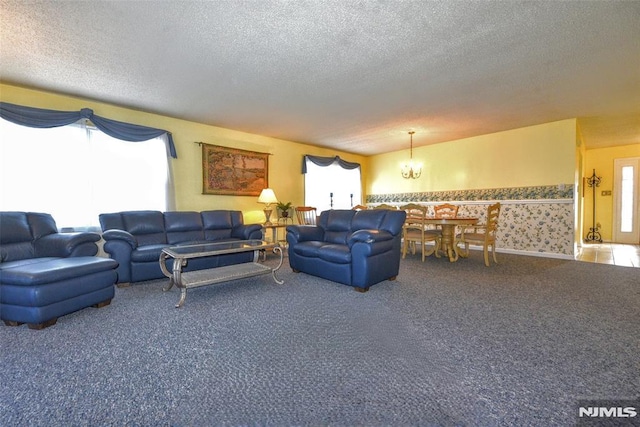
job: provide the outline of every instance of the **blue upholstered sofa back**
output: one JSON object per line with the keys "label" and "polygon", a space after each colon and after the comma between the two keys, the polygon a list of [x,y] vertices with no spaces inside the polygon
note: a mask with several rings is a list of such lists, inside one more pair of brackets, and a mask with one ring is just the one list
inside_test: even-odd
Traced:
{"label": "blue upholstered sofa back", "polygon": [[324,229],[324,241],[339,244],[347,244],[348,237],[354,232],[359,230],[368,229],[384,230],[389,232],[393,235],[398,235],[402,228],[403,222],[397,217],[390,215],[386,215],[385,210],[364,210],[360,211],[346,210],[329,210],[321,213],[317,225]]}
{"label": "blue upholstered sofa back", "polygon": [[6,262],[37,257],[36,248],[33,241],[50,234],[54,234],[58,232],[55,221],[51,215],[44,213],[14,212],[0,212],[0,262]]}
{"label": "blue upholstered sofa back", "polygon": [[234,230],[244,225],[242,211],[212,210],[200,212],[183,211],[175,212],[145,211],[130,211],[117,213],[101,214],[99,218],[103,232],[111,229],[124,230],[134,236],[139,246],[163,244],[173,244],[192,241],[212,241],[234,237]]}

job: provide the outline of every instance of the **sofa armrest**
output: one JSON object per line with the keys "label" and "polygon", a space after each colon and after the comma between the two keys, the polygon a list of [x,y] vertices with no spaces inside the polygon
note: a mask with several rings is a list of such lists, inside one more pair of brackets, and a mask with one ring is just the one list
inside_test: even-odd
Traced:
{"label": "sofa armrest", "polygon": [[262,238],[262,226],[259,224],[245,224],[234,227],[232,230],[231,236],[243,240],[258,240]]}
{"label": "sofa armrest", "polygon": [[387,231],[383,230],[363,229],[364,230],[359,230],[351,234],[348,239],[348,243],[349,247],[358,242],[373,243],[391,240],[393,239],[393,235]]}
{"label": "sofa armrest", "polygon": [[103,232],[102,237],[105,241],[103,248],[106,253],[113,259],[118,262],[118,266],[116,270],[118,276],[117,283],[127,283],[132,280],[131,265],[131,259],[132,253],[138,246],[136,239],[133,235],[126,231],[118,229],[112,229]]}
{"label": "sofa armrest", "polygon": [[[324,229],[318,226],[302,225],[289,225],[286,227],[287,235],[291,234],[297,242],[310,241],[322,241],[324,236]],[[288,242],[290,240],[287,238]]]}
{"label": "sofa armrest", "polygon": [[122,241],[128,243],[131,247],[132,250],[138,247],[137,241],[133,235],[126,231],[117,229],[107,230],[107,231],[103,232],[102,237],[105,241]]}
{"label": "sofa armrest", "polygon": [[74,232],[72,233],[55,233],[44,236],[34,241],[34,249],[37,257],[65,257],[88,256],[94,256],[98,251],[98,247],[95,243],[100,240],[100,234],[89,232]]}
{"label": "sofa armrest", "polygon": [[347,242],[353,258],[353,262],[356,263],[367,258],[393,251],[396,240],[399,240],[399,236],[395,236],[387,231],[383,230],[358,230],[352,234]]}

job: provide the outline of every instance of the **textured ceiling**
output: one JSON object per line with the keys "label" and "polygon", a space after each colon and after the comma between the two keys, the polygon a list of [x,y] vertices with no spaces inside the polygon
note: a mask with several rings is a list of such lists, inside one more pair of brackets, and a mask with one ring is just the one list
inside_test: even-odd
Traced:
{"label": "textured ceiling", "polygon": [[417,130],[413,144],[418,146],[576,117],[587,147],[640,143],[640,1],[410,1],[337,0],[295,1],[255,0],[142,2],[138,1],[0,1],[0,78],[5,82],[108,102],[123,106],[232,129],[368,155],[408,148],[408,130]]}

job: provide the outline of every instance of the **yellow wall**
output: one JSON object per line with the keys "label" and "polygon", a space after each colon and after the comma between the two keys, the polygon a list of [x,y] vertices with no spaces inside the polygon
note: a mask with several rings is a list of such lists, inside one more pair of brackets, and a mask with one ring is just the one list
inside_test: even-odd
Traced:
{"label": "yellow wall", "polygon": [[400,164],[408,159],[408,150],[372,156],[369,161],[369,178],[366,190],[366,194],[377,194],[461,190],[566,184],[574,184],[576,157],[575,147],[576,139],[576,119],[571,119],[546,124],[517,129],[438,144],[414,148],[414,159],[423,163],[422,177],[415,180],[407,180],[400,176]]}
{"label": "yellow wall", "polygon": [[[640,157],[640,144],[631,145],[585,150],[585,165],[583,173],[585,178],[591,177],[595,168],[596,175],[601,177],[601,183],[599,187],[596,187],[596,221],[602,225],[600,231],[603,241],[611,241],[613,230],[613,215],[614,209],[613,202],[614,180],[614,159],[632,157]],[[593,189],[585,184],[584,189],[584,217],[582,237],[584,238],[593,224]],[[601,191],[612,191],[611,195],[603,196]]]}
{"label": "yellow wall", "polygon": [[[100,102],[4,84],[0,84],[0,97],[2,101],[35,107],[65,110],[77,110],[84,107],[93,109],[96,114],[113,119],[172,131],[179,158],[172,160],[176,199],[175,204],[178,210],[237,209],[244,212],[246,222],[260,222],[264,220],[263,205],[257,203],[257,197],[202,195],[201,147],[195,141],[255,151],[271,153],[269,164],[269,184],[280,199],[300,206],[304,201],[304,179],[300,171],[303,154],[326,156],[339,155],[342,159],[362,164],[363,194],[380,194],[482,189],[565,184],[575,183],[577,165],[583,164],[586,172],[595,167],[611,182],[613,157],[627,157],[640,155],[637,145],[631,148],[619,147],[619,151],[603,154],[595,150],[583,152],[576,120],[572,119],[415,148],[413,158],[423,163],[423,176],[416,180],[406,180],[399,175],[400,164],[408,158],[408,149],[369,157],[211,126],[120,107]],[[606,234],[610,236],[611,201],[598,204],[598,220],[608,227]],[[591,222],[589,214],[591,207],[585,198],[584,210],[585,214],[584,227],[588,227]],[[599,161],[607,163],[608,172]]]}
{"label": "yellow wall", "polygon": [[[0,84],[0,101],[41,108],[73,111],[83,108],[92,108],[97,115],[116,120],[167,130],[172,133],[178,156],[171,162],[175,188],[175,205],[177,210],[187,210],[232,209],[244,211],[245,223],[264,222],[263,205],[257,203],[257,197],[247,197],[202,195],[201,147],[193,142],[200,141],[206,143],[254,151],[271,153],[269,160],[269,186],[273,188],[279,200],[292,202],[294,206],[304,204],[304,180],[301,172],[302,156],[306,154],[322,156],[333,156],[338,155],[345,160],[362,164],[362,176],[367,177],[367,158],[363,156],[252,134],[207,125],[115,106],[105,103],[4,84]],[[102,173],[117,172],[105,170],[113,165],[102,165],[98,163],[95,169],[106,168]]]}

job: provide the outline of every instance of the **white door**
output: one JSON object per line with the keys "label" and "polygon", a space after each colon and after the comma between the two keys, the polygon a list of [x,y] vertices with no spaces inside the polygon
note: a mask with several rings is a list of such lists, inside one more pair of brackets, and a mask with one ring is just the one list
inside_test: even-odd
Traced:
{"label": "white door", "polygon": [[640,194],[639,188],[640,184],[639,174],[640,166],[640,158],[623,158],[621,159],[614,159],[614,225],[613,239],[615,243],[634,244],[640,244],[640,215],[638,198]]}

